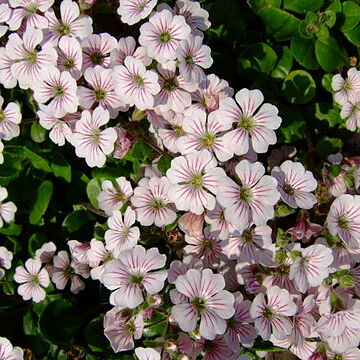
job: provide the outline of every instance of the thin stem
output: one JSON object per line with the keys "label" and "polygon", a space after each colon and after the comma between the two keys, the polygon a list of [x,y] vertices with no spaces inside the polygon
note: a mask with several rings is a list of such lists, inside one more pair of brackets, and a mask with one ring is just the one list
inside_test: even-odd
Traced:
{"label": "thin stem", "polygon": [[84,207],[91,212],[100,216],[105,217],[107,218],[108,216],[103,211],[99,210],[96,209],[89,204],[84,202],[80,202],[82,203],[77,204]]}

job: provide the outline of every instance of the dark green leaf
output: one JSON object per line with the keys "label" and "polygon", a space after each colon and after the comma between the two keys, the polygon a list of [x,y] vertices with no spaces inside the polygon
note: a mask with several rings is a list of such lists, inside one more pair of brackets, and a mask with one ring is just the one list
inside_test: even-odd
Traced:
{"label": "dark green leaf", "polygon": [[263,8],[267,7],[271,7],[278,8],[281,6],[281,0],[247,0],[247,2],[252,9],[252,10],[256,12]]}
{"label": "dark green leaf", "polygon": [[85,329],[84,333],[87,344],[93,352],[102,352],[106,351],[109,347],[109,343],[105,336],[103,334],[103,328],[104,330],[103,322],[103,318],[101,317],[93,320],[89,323]]}
{"label": "dark green leaf", "polygon": [[325,74],[322,79],[322,85],[325,90],[331,93],[333,92],[331,84],[333,76],[333,74]]}
{"label": "dark green leaf", "polygon": [[36,121],[31,124],[30,137],[31,135],[32,140],[38,143],[40,143],[44,141],[46,136],[46,129],[45,129]]}
{"label": "dark green leaf", "polygon": [[62,226],[66,228],[70,233],[74,232],[78,230],[84,225],[89,222],[94,220],[94,217],[86,210],[76,210],[67,215],[63,222]]}
{"label": "dark green leaf", "polygon": [[303,138],[304,134],[305,120],[299,112],[291,111],[281,111],[280,116],[282,117],[283,121],[279,130],[279,140],[286,143],[290,143],[298,140]]}
{"label": "dark green leaf", "polygon": [[44,243],[48,241],[48,240],[45,234],[43,233],[37,232],[33,234],[32,234],[28,242],[28,250],[30,255],[33,256],[35,255],[36,250],[40,248]]}
{"label": "dark green leaf", "polygon": [[328,72],[331,72],[345,65],[347,60],[347,56],[345,48],[341,48],[335,38],[329,37],[327,39],[317,40],[315,43],[315,51],[316,57],[319,63],[324,70]]}
{"label": "dark green leaf", "polygon": [[299,13],[305,13],[308,11],[316,11],[323,5],[324,1],[325,0],[284,0],[284,6],[283,4],[284,9]]}
{"label": "dark green leaf", "polygon": [[333,105],[325,102],[320,102],[315,104],[315,115],[319,120],[323,120],[327,121],[328,125],[331,127],[333,127],[342,123],[343,121],[340,116],[340,111],[338,108],[334,108]]}
{"label": "dark green leaf", "polygon": [[36,199],[31,211],[29,215],[29,220],[31,224],[36,225],[40,225],[42,221],[42,216],[44,215],[49,204],[52,196],[54,187],[52,182],[48,180],[44,180],[40,185],[37,191]]}
{"label": "dark green leaf", "polygon": [[142,140],[138,140],[134,146],[132,150],[132,155],[134,158],[144,160],[148,158],[152,151],[152,148],[143,141]]}
{"label": "dark green leaf", "polygon": [[259,11],[259,14],[263,20],[266,26],[267,31],[274,36],[274,38],[280,41],[286,40],[290,39],[293,35],[297,33],[299,28],[300,20],[291,14],[282,10],[275,8],[264,8]]}
{"label": "dark green leaf", "polygon": [[306,39],[298,37],[291,40],[291,50],[293,54],[296,61],[301,65],[310,70],[315,70],[319,68],[319,64],[316,58],[314,44],[315,46],[314,40],[310,39]]}
{"label": "dark green leaf", "polygon": [[284,97],[293,103],[303,104],[308,102],[314,98],[315,94],[316,85],[311,75],[305,71],[301,70],[297,70],[288,74],[283,83],[282,90]]}
{"label": "dark green leaf", "polygon": [[33,313],[31,309],[29,309],[26,313],[23,319],[23,325],[24,333],[27,335],[36,335],[37,331],[37,316]]}
{"label": "dark green leaf", "polygon": [[71,168],[71,167],[67,160],[58,152],[53,152],[50,154],[50,158],[51,162],[50,165],[52,169],[55,176],[63,179],[70,184],[72,175]]}
{"label": "dark green leaf", "polygon": [[105,168],[96,168],[92,170],[91,174],[93,178],[110,179],[115,179],[117,178],[125,175],[125,172],[123,168],[103,167]]}
{"label": "dark green leaf", "polygon": [[360,20],[360,6],[354,2],[352,1],[345,1],[342,5],[342,15],[340,19],[341,23],[341,28],[340,26],[341,31],[346,32],[351,30],[356,27]]}
{"label": "dark green leaf", "polygon": [[344,32],[345,37],[352,43],[360,47],[360,25],[359,23],[356,27],[349,31]]}
{"label": "dark green leaf", "polygon": [[159,160],[157,164],[157,167],[160,172],[165,173],[170,168],[171,162],[173,158],[172,156],[168,154],[164,154]]}
{"label": "dark green leaf", "polygon": [[282,49],[282,54],[274,69],[271,74],[272,77],[278,79],[283,79],[287,76],[290,71],[293,64],[293,57],[292,53],[288,47],[284,46]]}
{"label": "dark green leaf", "polygon": [[326,156],[340,152],[343,145],[343,143],[341,139],[335,138],[327,138],[318,142],[316,147],[322,155]]}
{"label": "dark green leaf", "polygon": [[13,223],[11,223],[6,226],[1,228],[0,229],[0,234],[7,235],[13,235],[17,236],[21,234],[22,230],[22,225],[20,225]]}
{"label": "dark green leaf", "polygon": [[95,178],[91,180],[90,180],[88,184],[87,183],[86,191],[91,204],[96,208],[98,208],[98,206],[97,197],[102,190],[101,185],[102,183],[100,179],[99,178]]}

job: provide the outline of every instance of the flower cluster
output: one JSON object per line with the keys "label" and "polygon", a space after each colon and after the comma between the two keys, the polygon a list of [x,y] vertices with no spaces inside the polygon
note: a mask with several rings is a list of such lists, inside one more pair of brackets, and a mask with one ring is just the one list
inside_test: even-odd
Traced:
{"label": "flower cluster", "polygon": [[[103,167],[109,158],[123,159],[136,141],[147,143],[156,153],[149,164],[133,177],[120,177],[103,180],[97,198],[96,214],[106,218],[103,235],[92,239],[68,240],[69,251],[59,250],[53,242],[43,243],[33,257],[16,267],[14,278],[18,294],[26,301],[40,302],[45,299],[52,283],[57,290],[69,289],[75,295],[85,288],[87,277],[100,282],[108,293],[111,309],[103,316],[104,333],[115,352],[132,350],[148,327],[164,324],[163,336],[154,340],[151,348],[136,347],[135,354],[139,359],[181,358],[196,359],[200,354],[206,359],[247,359],[255,342],[270,341],[275,345],[289,350],[301,359],[359,359],[360,325],[360,265],[360,160],[335,154],[328,158],[319,179],[315,169],[307,170],[292,148],[283,148],[271,153],[266,165],[260,160],[277,141],[276,132],[282,122],[277,107],[266,102],[260,90],[241,89],[235,93],[226,81],[206,72],[213,63],[210,48],[203,44],[203,32],[210,27],[207,12],[194,0],[177,0],[173,7],[155,0],[121,0],[117,12],[123,23],[131,25],[141,22],[138,39],[129,36],[118,39],[107,33],[93,34],[92,18],[83,12],[76,1],[62,0],[59,9],[50,1],[10,1],[0,3],[0,35],[5,45],[0,48],[0,83],[9,90],[17,86],[28,91],[36,107],[40,125],[49,131],[49,138],[59,146],[70,143],[89,167]],[[345,80],[339,75],[334,76],[332,85],[348,129],[353,131],[360,127],[360,71],[351,67]],[[10,101],[0,113],[0,140],[9,140],[19,135],[21,116],[19,105]],[[0,337],[0,358],[21,359],[21,351]],[[16,207],[12,202],[0,203],[0,224],[13,221]],[[13,253],[0,246],[0,280],[11,266]],[[145,135],[130,125],[145,119],[149,127]],[[159,249],[151,245],[151,236],[160,238],[165,245]],[[0,187],[0,202],[7,197],[7,189]],[[291,226],[281,219],[289,215]],[[159,164],[170,158],[166,167]]]}

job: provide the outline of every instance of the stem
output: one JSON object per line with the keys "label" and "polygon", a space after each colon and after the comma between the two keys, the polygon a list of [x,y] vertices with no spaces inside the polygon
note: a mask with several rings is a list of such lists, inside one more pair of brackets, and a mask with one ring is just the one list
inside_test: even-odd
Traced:
{"label": "stem", "polygon": [[167,319],[162,319],[160,320],[159,320],[150,324],[145,325],[144,328],[147,328],[152,326],[157,325],[163,322],[167,321]]}
{"label": "stem", "polygon": [[82,203],[77,204],[82,206],[84,207],[91,212],[100,216],[108,218],[107,217],[107,216],[104,211],[98,210],[96,209],[89,204],[84,202],[80,202]]}

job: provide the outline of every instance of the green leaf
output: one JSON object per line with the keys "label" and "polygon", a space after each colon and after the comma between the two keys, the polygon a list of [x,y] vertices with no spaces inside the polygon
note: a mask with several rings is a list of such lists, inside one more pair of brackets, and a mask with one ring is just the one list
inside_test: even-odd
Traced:
{"label": "green leaf", "polygon": [[322,140],[321,140],[317,143],[316,147],[321,154],[325,156],[329,156],[328,155],[337,153],[341,151],[343,144],[342,140],[338,138],[327,138]]}
{"label": "green leaf", "polygon": [[101,317],[94,319],[85,327],[84,334],[88,347],[94,352],[102,352],[106,351],[109,347],[109,343],[105,336],[103,334],[103,319],[104,318]]}
{"label": "green leaf", "polygon": [[257,338],[256,338],[252,347],[252,349],[256,350],[257,351],[269,351],[273,352],[282,351],[280,352],[288,351],[288,349],[283,348],[275,346],[269,341],[265,341],[259,338],[259,337]]}
{"label": "green leaf", "polygon": [[287,143],[291,143],[298,140],[302,139],[304,136],[305,120],[299,112],[282,110],[280,115],[283,120],[282,124],[278,131],[279,131],[279,141]]}
{"label": "green leaf", "polygon": [[306,39],[298,37],[291,40],[291,45],[290,47],[296,61],[301,65],[310,70],[315,70],[319,68],[319,64],[316,58],[315,51],[315,42],[311,39]]}
{"label": "green leaf", "polygon": [[283,4],[284,9],[299,13],[305,13],[308,11],[316,11],[323,5],[324,1],[325,0],[284,0],[284,6]]}
{"label": "green leaf", "polygon": [[36,121],[31,124],[30,135],[33,141],[37,142],[35,143],[40,143],[44,141],[45,141],[47,131],[41,126],[39,122]]}
{"label": "green leaf", "polygon": [[11,296],[15,294],[15,287],[13,282],[7,281],[8,282],[4,283],[2,289],[5,294],[6,295]]}
{"label": "green leaf", "polygon": [[335,11],[329,10],[327,10],[322,13],[321,12],[322,21],[330,28],[334,26],[336,22],[336,17],[337,15]]}
{"label": "green leaf", "polygon": [[254,12],[257,12],[263,8],[271,7],[278,8],[281,6],[281,0],[247,0],[248,5],[251,7]]}
{"label": "green leaf", "polygon": [[148,158],[152,151],[152,148],[143,141],[142,140],[138,140],[135,144],[132,149],[132,155],[134,158],[144,160]]}
{"label": "green leaf", "polygon": [[241,52],[237,61],[238,69],[240,73],[246,71],[252,71],[260,73],[270,73],[274,69],[277,59],[277,55],[273,49],[268,45],[264,43],[256,43],[246,48]]}
{"label": "green leaf", "polygon": [[71,183],[72,174],[71,167],[67,160],[58,152],[52,152],[49,154],[51,162],[50,165],[52,169],[55,176],[64,179],[66,182]]}
{"label": "green leaf", "polygon": [[110,179],[115,179],[122,176],[126,175],[126,173],[124,170],[124,168],[105,167],[103,168],[96,168],[92,170],[91,174],[93,178]]}
{"label": "green leaf", "polygon": [[311,75],[305,71],[301,70],[297,70],[288,74],[288,75],[285,79],[282,87],[282,91],[285,98],[292,103],[302,104],[307,103],[312,100],[315,95],[316,84]]}
{"label": "green leaf", "polygon": [[341,22],[341,28],[340,26],[341,31],[346,32],[351,30],[356,27],[360,20],[360,6],[353,1],[345,1],[342,5],[342,13],[339,21]]}
{"label": "green leaf", "polygon": [[160,172],[165,173],[170,168],[171,164],[171,162],[173,158],[172,156],[168,154],[164,154],[159,160],[157,164],[157,167]]}
{"label": "green leaf", "polygon": [[276,217],[285,217],[291,214],[295,213],[295,209],[294,209],[283,203],[280,203],[276,208]]}
{"label": "green leaf", "polygon": [[44,243],[48,241],[48,239],[45,234],[40,232],[35,232],[37,233],[32,234],[28,241],[28,251],[31,256],[34,256],[37,249],[39,249]]}
{"label": "green leaf", "polygon": [[343,32],[345,36],[349,41],[355,45],[360,47],[360,25],[359,23],[356,27],[349,31]]}
{"label": "green leaf", "polygon": [[338,108],[334,108],[333,105],[325,102],[320,102],[315,104],[315,115],[319,120],[323,120],[327,121],[329,127],[333,127],[342,123],[343,123],[343,121],[340,116],[340,111]]}
{"label": "green leaf", "polygon": [[293,63],[293,57],[292,53],[288,47],[284,46],[282,49],[282,54],[274,69],[271,74],[272,77],[278,79],[284,79],[290,71],[292,67]]}
{"label": "green leaf", "polygon": [[259,11],[259,14],[263,20],[265,24],[267,31],[274,36],[275,39],[282,41],[290,39],[294,34],[298,32],[300,20],[291,14],[282,10],[275,8],[264,8]]}
{"label": "green leaf", "polygon": [[66,228],[67,228],[68,232],[72,233],[80,229],[81,227],[89,222],[94,220],[94,217],[86,210],[76,210],[67,215],[63,222],[62,226]]}
{"label": "green leaf", "polygon": [[29,309],[23,318],[23,325],[24,333],[27,335],[36,335],[37,333],[37,318],[36,316],[31,309]]}
{"label": "green leaf", "polygon": [[42,337],[47,341],[51,343],[68,347],[74,342],[76,334],[81,328],[89,315],[89,307],[85,304],[73,305],[69,300],[62,298],[52,302],[45,308],[41,314],[39,322],[39,326]]}
{"label": "green leaf", "polygon": [[29,215],[29,220],[31,224],[36,225],[40,225],[42,222],[42,216],[44,215],[49,204],[52,196],[54,187],[52,182],[48,180],[44,180],[40,185],[37,191],[36,199],[31,211]]}
{"label": "green leaf", "polygon": [[11,223],[4,227],[0,228],[0,234],[7,235],[12,235],[17,236],[21,234],[22,230],[22,225],[17,224],[13,223]]}
{"label": "green leaf", "polygon": [[87,185],[86,189],[87,195],[89,199],[91,204],[96,208],[98,208],[98,206],[97,197],[102,190],[101,185],[102,183],[100,179],[98,178],[93,178],[95,179],[91,179]]}
{"label": "green leaf", "polygon": [[327,72],[331,72],[345,65],[347,60],[347,56],[345,48],[340,48],[335,38],[329,37],[326,39],[320,39],[315,42],[315,51],[316,57],[321,67]]}
{"label": "green leaf", "polygon": [[333,91],[331,84],[333,76],[333,74],[325,74],[322,79],[322,82],[321,82],[324,89],[329,92],[332,93]]}
{"label": "green leaf", "polygon": [[331,4],[327,7],[327,9],[333,11],[337,14],[341,13],[342,9],[342,5],[340,0],[332,0]]}

